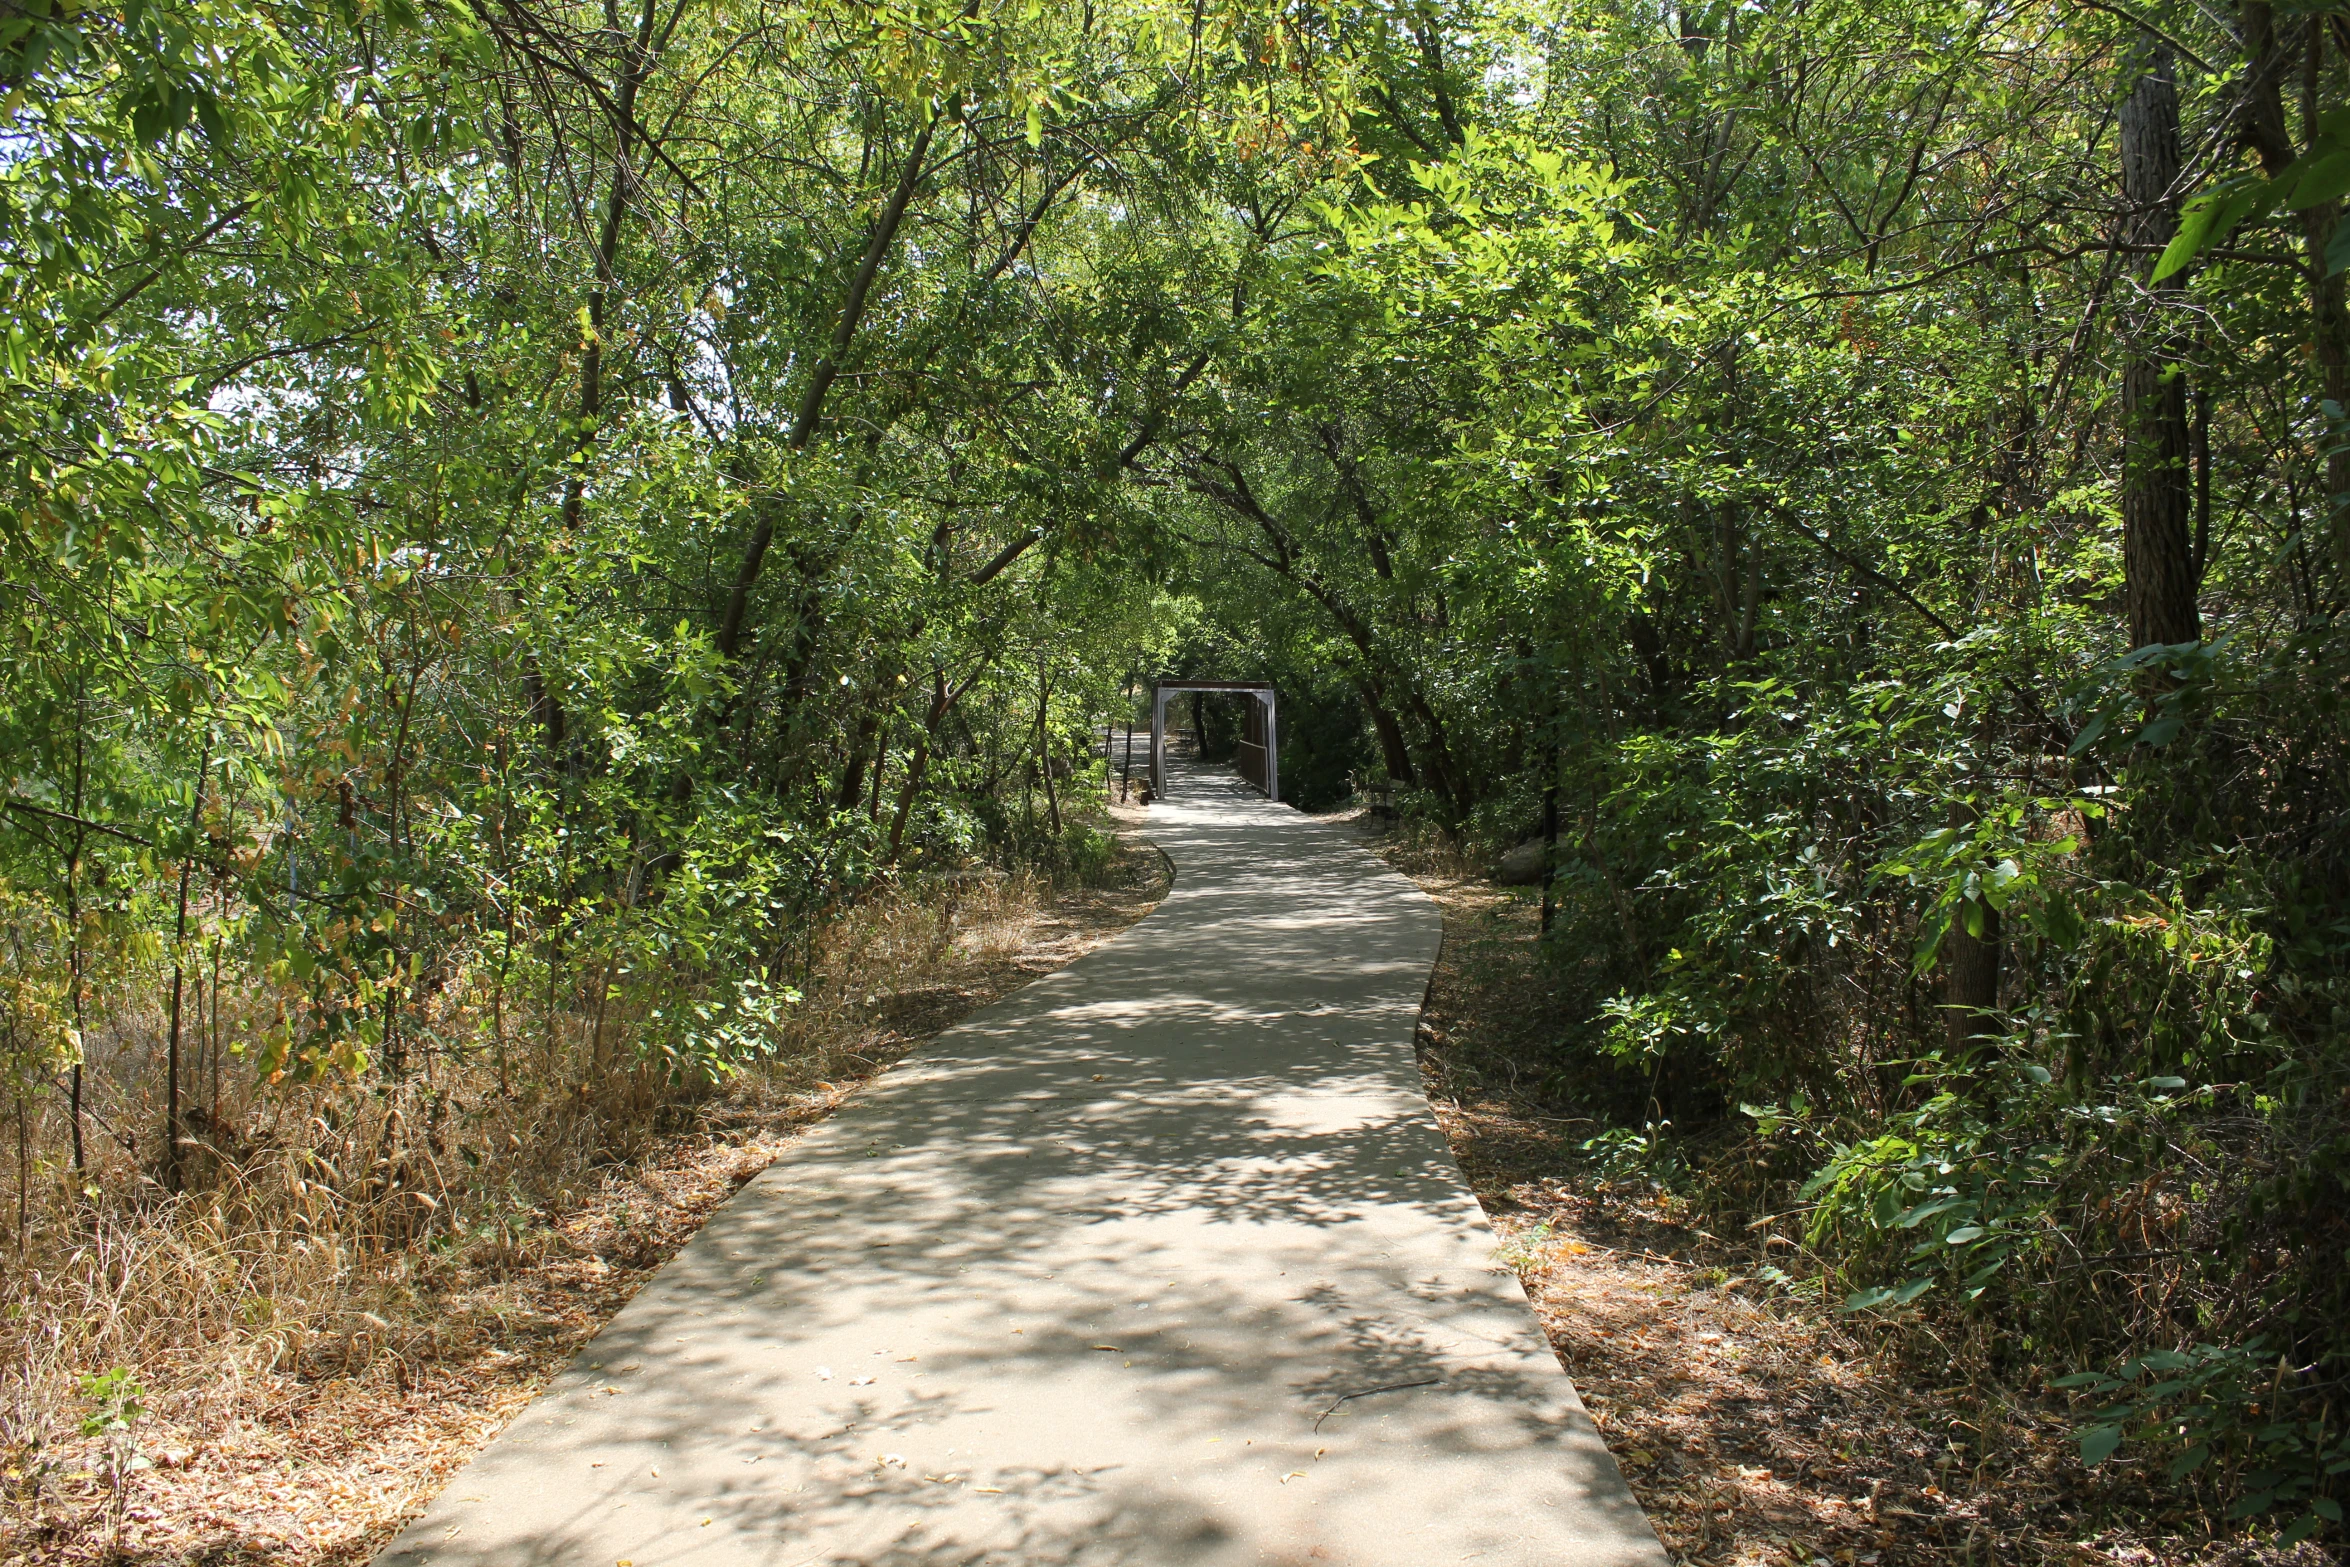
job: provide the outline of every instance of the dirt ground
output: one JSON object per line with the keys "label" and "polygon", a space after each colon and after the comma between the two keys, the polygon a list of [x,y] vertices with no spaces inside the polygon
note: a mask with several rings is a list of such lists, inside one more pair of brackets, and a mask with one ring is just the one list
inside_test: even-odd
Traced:
{"label": "dirt ground", "polygon": [[[1517,1092],[1518,1064],[1535,1062],[1556,1001],[1534,962],[1532,903],[1460,870],[1395,854],[1443,907],[1447,932],[1419,1038],[1436,1111],[1564,1362],[1676,1563],[1696,1567],[1899,1567],[1903,1564],[2107,1563],[2146,1567],[2317,1567],[2326,1553],[2079,1522],[2147,1514],[2087,1494],[2067,1428],[2052,1414],[1951,1386],[1763,1281],[1768,1251],[1741,1235],[1710,1234],[1680,1201],[1646,1180],[1608,1180],[1580,1148],[1599,1128]],[[195,1431],[149,1421],[119,1521],[108,1512],[96,1443],[8,1457],[0,1475],[0,1567],[117,1561],[326,1567],[362,1563],[573,1355],[725,1199],[871,1076],[961,1017],[1099,945],[1148,911],[1165,891],[1161,862],[1138,852],[1121,887],[1059,892],[994,941],[870,1002],[851,1068],[826,1081],[754,1080],[605,1181],[521,1254],[494,1261],[455,1255],[438,1274],[420,1328],[390,1324],[348,1378],[274,1370],[234,1400],[240,1418]]]}
{"label": "dirt ground", "polygon": [[1936,1385],[1936,1367],[1913,1347],[1872,1342],[1760,1277],[1775,1253],[1742,1234],[1710,1234],[1684,1204],[1649,1180],[1611,1180],[1581,1145],[1603,1129],[1517,1091],[1555,1025],[1556,997],[1533,959],[1538,913],[1532,898],[1373,838],[1442,905],[1447,933],[1419,1034],[1424,1075],[1439,1118],[1569,1372],[1675,1562],[1693,1567],[1814,1567],[2074,1563],[2317,1566],[2334,1558],[2313,1543],[2285,1551],[2162,1515],[2159,1497],[2093,1491],[2063,1419],[1991,1388]]}
{"label": "dirt ground", "polygon": [[662,1139],[536,1236],[520,1256],[455,1255],[431,1276],[430,1294],[397,1322],[378,1321],[379,1342],[351,1346],[363,1369],[351,1377],[272,1369],[228,1401],[236,1417],[185,1430],[150,1415],[136,1433],[143,1467],[129,1477],[119,1518],[110,1510],[102,1447],[92,1441],[0,1452],[0,1567],[117,1562],[328,1567],[366,1562],[479,1447],[500,1430],[725,1200],[870,1077],[964,1016],[1088,952],[1147,913],[1166,890],[1161,859],[1146,850],[1130,854],[1118,886],[1057,891],[969,953],[952,952],[913,987],[871,997],[853,1048],[833,1053],[851,1069],[813,1084],[782,1076],[743,1079],[736,1091],[705,1106],[692,1131]]}

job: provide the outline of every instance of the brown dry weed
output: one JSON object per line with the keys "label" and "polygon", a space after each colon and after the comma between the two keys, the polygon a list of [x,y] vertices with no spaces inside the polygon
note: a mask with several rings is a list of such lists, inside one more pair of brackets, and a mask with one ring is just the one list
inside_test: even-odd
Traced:
{"label": "brown dry weed", "polygon": [[[0,1567],[111,1562],[308,1567],[363,1563],[523,1406],[731,1194],[870,1078],[961,1017],[1083,954],[1145,914],[1165,891],[1160,858],[1130,849],[1108,885],[1061,890],[1036,879],[980,874],[854,909],[824,933],[790,1052],[717,1094],[673,1108],[501,1102],[480,1063],[437,1084],[447,1136],[395,1135],[404,1168],[373,1175],[337,1167],[399,1132],[355,1090],[282,1093],[240,1107],[236,1148],[203,1195],[91,1203],[0,1284]],[[103,1441],[82,1437],[78,1377],[119,1365],[149,1391],[132,1439],[142,1462],[118,1497],[108,1488]],[[476,1204],[459,1222],[418,1223],[481,1185],[435,1180],[432,1160],[480,1159],[501,1149],[546,1165],[517,1175],[512,1212]]]}
{"label": "brown dry weed", "polygon": [[2063,1413],[1973,1378],[1926,1340],[1874,1338],[1764,1281],[1766,1266],[1800,1272],[1799,1260],[1716,1219],[1713,1234],[1689,1204],[1649,1179],[1612,1179],[1581,1147],[1603,1127],[1529,1091],[1549,1068],[1560,1003],[1536,958],[1537,905],[1475,874],[1440,842],[1402,836],[1372,840],[1442,905],[1446,936],[1419,1033],[1423,1075],[1445,1131],[1563,1362],[1675,1563],[1693,1567],[1986,1567],[1996,1564],[2128,1564],[2132,1567],[2316,1567],[2330,1558],[2315,1544],[2280,1551],[2213,1520],[2167,1516],[2157,1488],[2103,1485],[2081,1469]]}

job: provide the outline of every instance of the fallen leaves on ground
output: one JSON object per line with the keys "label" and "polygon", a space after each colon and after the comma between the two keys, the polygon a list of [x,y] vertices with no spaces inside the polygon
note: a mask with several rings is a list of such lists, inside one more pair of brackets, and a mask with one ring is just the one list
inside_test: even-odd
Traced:
{"label": "fallen leaves on ground", "polygon": [[457,1257],[425,1274],[426,1286],[373,1361],[355,1377],[319,1377],[272,1369],[240,1389],[234,1421],[194,1431],[151,1419],[139,1433],[144,1451],[170,1457],[135,1476],[119,1536],[107,1516],[95,1460],[80,1442],[61,1442],[0,1469],[0,1567],[72,1567],[100,1563],[360,1567],[508,1423],[724,1201],[870,1078],[961,1018],[1086,953],[1146,914],[1161,892],[1154,855],[1130,887],[1072,889],[1053,896],[1005,942],[944,958],[938,983],[872,999],[855,1073],[782,1094],[752,1091],[711,1103],[694,1129],[655,1142],[579,1199],[521,1260]]}
{"label": "fallen leaves on ground", "polygon": [[1987,1388],[1934,1386],[1929,1369],[1862,1338],[1820,1308],[1774,1293],[1756,1277],[1767,1259],[1752,1245],[1705,1232],[1682,1204],[1649,1183],[1602,1180],[1578,1151],[1600,1128],[1519,1091],[1520,1076],[1550,1069],[1560,1022],[1551,981],[1534,964],[1535,907],[1420,844],[1397,840],[1388,851],[1443,907],[1446,934],[1420,1031],[1423,1070],[1439,1120],[1586,1405],[1677,1567],[2047,1567],[2106,1563],[2142,1567],[2317,1567],[2331,1559],[2315,1544],[2280,1550],[2220,1525],[2216,1539],[2158,1511],[2159,1490],[2109,1491],[2079,1466],[2071,1428],[2056,1412]]}

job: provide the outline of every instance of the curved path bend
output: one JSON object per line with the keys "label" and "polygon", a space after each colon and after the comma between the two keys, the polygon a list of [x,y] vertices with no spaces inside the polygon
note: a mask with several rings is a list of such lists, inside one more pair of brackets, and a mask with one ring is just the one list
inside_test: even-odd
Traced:
{"label": "curved path bend", "polygon": [[1336,829],[1262,800],[1228,773],[1183,767],[1149,827],[1179,870],[1165,903],[1114,941],[969,1019],[858,1095],[733,1198],[380,1558],[377,1567],[1062,1567],[1434,1567],[1663,1567],[1664,1554],[1576,1398],[1431,1115],[1412,1041],[1441,926],[1431,901]]}

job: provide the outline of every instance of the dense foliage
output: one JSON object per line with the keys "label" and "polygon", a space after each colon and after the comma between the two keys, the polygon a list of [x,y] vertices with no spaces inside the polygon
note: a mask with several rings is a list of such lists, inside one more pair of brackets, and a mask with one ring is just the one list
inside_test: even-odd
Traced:
{"label": "dense foliage", "polygon": [[1608,1160],[1694,1160],[1711,1201],[1779,1215],[1789,1287],[1936,1333],[2011,1387],[2077,1390],[2087,1460],[2150,1461],[2191,1493],[2306,1534],[2339,1522],[2350,1238],[2350,1008],[2349,484],[2350,8],[1954,2],[1209,10],[1141,4],[258,4],[4,0],[0,291],[5,291],[0,1066],[16,1128],[20,1242],[35,1191],[96,1194],[103,1161],[174,1189],[211,1178],[249,1085],[329,1084],[438,1111],[457,1074],[547,1103],[722,1078],[775,1048],[815,930],[870,891],[992,860],[1066,864],[1099,850],[1064,807],[1098,731],[1159,671],[1279,683],[1291,792],[1310,806],[1392,778],[1413,817],[1481,852],[1543,840],[1549,954],[1569,983],[1544,1092],[1616,1114]]}
{"label": "dense foliage", "polygon": [[1779,1218],[1790,1284],[1926,1329],[2000,1385],[2077,1391],[2089,1461],[2122,1451],[2176,1491],[2307,1532],[2338,1522],[2350,1132],[2344,597],[2350,591],[2340,226],[2350,18],[2336,9],[2025,6],[1576,7],[1446,28],[1357,124],[1377,160],[1363,182],[1298,214],[1251,342],[1222,360],[1214,397],[1149,463],[1204,560],[1234,648],[1275,627],[1264,669],[1296,688],[1350,683],[1366,720],[1311,777],[1384,770],[1428,818],[1490,852],[1535,836],[1550,844],[1551,955],[1569,984],[1546,1091],[1619,1117],[1593,1151],[1620,1166],[1692,1164],[1710,1201]]}
{"label": "dense foliage", "polygon": [[16,154],[8,167],[9,433],[8,882],[59,917],[20,925],[26,982],[79,1032],[109,979],[224,939],[273,993],[266,1024],[234,1044],[264,1076],[405,1075],[482,1042],[440,1020],[488,978],[491,1049],[513,998],[594,988],[639,1024],[624,1048],[680,1077],[724,1072],[748,1046],[811,920],[897,865],[960,861],[983,844],[1062,852],[1004,806],[1052,780],[1150,640],[1153,587],[1104,557],[1133,531],[1116,475],[1150,433],[1188,344],[1162,258],[1193,204],[1203,90],[1174,69],[1197,39],[1148,14],[794,11],[647,4],[630,12],[203,7],[14,14]]}

